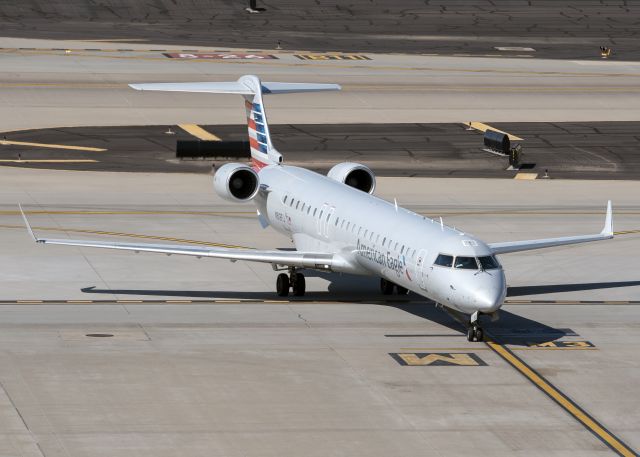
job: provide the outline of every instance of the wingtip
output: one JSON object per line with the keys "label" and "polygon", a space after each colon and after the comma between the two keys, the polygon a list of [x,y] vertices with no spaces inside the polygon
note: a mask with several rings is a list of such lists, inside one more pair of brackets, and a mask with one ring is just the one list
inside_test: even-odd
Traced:
{"label": "wingtip", "polygon": [[611,200],[608,200],[606,213],[605,224],[603,229],[602,234],[612,237],[614,236],[613,230],[612,217],[612,204]]}
{"label": "wingtip", "polygon": [[28,232],[33,240],[36,242],[39,242],[39,240],[34,233],[26,216],[23,209],[21,204],[18,204],[19,210],[20,212]]}

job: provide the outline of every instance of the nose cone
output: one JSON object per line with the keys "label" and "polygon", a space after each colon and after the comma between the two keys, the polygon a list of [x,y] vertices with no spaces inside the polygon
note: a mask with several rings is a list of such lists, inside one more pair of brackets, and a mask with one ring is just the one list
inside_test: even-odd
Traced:
{"label": "nose cone", "polygon": [[506,285],[504,275],[502,271],[496,271],[488,278],[483,278],[473,294],[475,304],[479,311],[486,313],[490,313],[499,309],[503,302],[506,296]]}

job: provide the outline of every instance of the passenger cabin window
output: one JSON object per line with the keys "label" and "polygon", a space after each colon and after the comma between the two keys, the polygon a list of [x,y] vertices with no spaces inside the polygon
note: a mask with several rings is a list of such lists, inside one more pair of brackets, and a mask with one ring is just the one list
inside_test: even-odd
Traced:
{"label": "passenger cabin window", "polygon": [[317,208],[314,208],[313,216],[315,217],[317,212]]}
{"label": "passenger cabin window", "polygon": [[441,254],[439,254],[434,263],[436,265],[446,267],[451,267],[453,263],[453,256],[449,255]]}
{"label": "passenger cabin window", "polygon": [[305,203],[303,203],[301,209],[301,211],[304,211],[305,207]]}
{"label": "passenger cabin window", "polygon": [[310,204],[307,208],[307,214],[310,214],[311,207]]}
{"label": "passenger cabin window", "polygon": [[456,269],[471,269],[475,270],[479,268],[478,267],[475,257],[465,257],[460,256],[456,257],[454,265]]}
{"label": "passenger cabin window", "polygon": [[296,209],[298,209],[300,202],[299,200],[296,204]]}
{"label": "passenger cabin window", "polygon": [[283,199],[283,203],[286,204],[288,196],[287,198],[286,194]]}
{"label": "passenger cabin window", "polygon": [[494,256],[482,256],[484,257],[479,257],[478,260],[482,269],[487,270],[500,268],[500,266],[498,262]]}

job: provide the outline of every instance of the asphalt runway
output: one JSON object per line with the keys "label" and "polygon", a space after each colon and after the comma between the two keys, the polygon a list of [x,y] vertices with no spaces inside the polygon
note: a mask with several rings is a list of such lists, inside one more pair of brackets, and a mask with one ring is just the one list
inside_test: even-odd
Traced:
{"label": "asphalt runway", "polygon": [[[378,176],[423,176],[495,178],[514,178],[520,173],[534,173],[540,178],[547,176],[554,179],[640,179],[640,146],[638,134],[639,122],[595,122],[590,123],[497,123],[490,125],[522,139],[512,141],[512,145],[521,144],[523,151],[519,170],[509,169],[509,158],[484,151],[483,134],[462,124],[325,124],[271,125],[273,140],[289,164],[302,166],[326,173],[331,166],[344,161],[355,161],[369,165]],[[5,132],[4,136],[9,141],[37,143],[33,145],[0,145],[0,159],[5,166],[102,171],[211,173],[212,167],[234,159],[206,160],[176,159],[176,142],[198,139],[177,126],[111,127],[83,127]],[[223,141],[246,141],[247,131],[244,125],[208,125],[203,128]],[[104,149],[100,151],[47,149],[43,144]]]}
{"label": "asphalt runway", "polygon": [[[232,205],[221,200],[212,192],[210,176],[199,174],[101,173],[1,168],[0,173],[0,342],[0,424],[0,448],[5,455],[174,455],[178,447],[182,455],[370,455],[566,454],[609,455],[640,447],[637,342],[640,294],[635,253],[640,235],[638,184],[630,181],[535,181],[420,178],[380,178],[377,194],[492,241],[595,232],[602,227],[606,199],[613,199],[616,239],[607,242],[503,256],[510,292],[500,321],[488,324],[493,343],[469,343],[454,317],[413,295],[400,299],[378,295],[376,279],[308,273],[308,296],[284,301],[274,293],[274,271],[264,265],[36,245],[27,234],[15,205],[22,202],[39,236],[243,245],[257,247],[290,247],[290,241],[272,231],[260,229],[250,205]],[[592,420],[587,427],[579,419],[581,410]]]}
{"label": "asphalt runway", "polygon": [[615,59],[637,60],[640,56],[636,42],[639,29],[636,19],[640,13],[640,2],[592,1],[577,0],[558,2],[539,0],[516,2],[504,0],[422,2],[417,0],[375,1],[354,0],[346,4],[339,2],[292,1],[258,2],[264,11],[259,14],[248,14],[244,9],[249,3],[245,1],[174,2],[164,1],[142,3],[132,0],[105,0],[97,3],[86,0],[35,0],[30,2],[3,2],[0,6],[0,24],[3,36],[65,40],[111,40],[124,43],[145,42],[188,46],[208,46],[275,49],[279,43],[284,49],[317,51],[470,54],[523,53],[522,50],[499,51],[496,47],[520,47],[535,57],[570,59],[599,59],[599,46],[612,46]]}

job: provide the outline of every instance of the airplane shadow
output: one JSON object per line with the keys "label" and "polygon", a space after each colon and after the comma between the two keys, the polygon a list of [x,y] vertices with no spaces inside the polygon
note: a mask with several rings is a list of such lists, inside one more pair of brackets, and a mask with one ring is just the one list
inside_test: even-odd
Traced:
{"label": "airplane shadow", "polygon": [[[457,313],[436,307],[434,303],[415,294],[408,295],[406,299],[389,296],[382,296],[378,291],[378,278],[321,272],[307,272],[307,277],[320,277],[330,282],[327,292],[317,292],[309,291],[302,300],[307,301],[311,300],[328,301],[371,300],[381,305],[395,308],[441,325],[464,335],[466,331],[464,317]],[[563,337],[576,335],[571,329],[551,327],[545,324],[501,309],[499,321],[492,322],[487,319],[483,322],[483,327],[490,336],[502,344],[525,346],[553,341]],[[99,289],[94,286],[81,289],[86,294],[105,294],[212,299],[276,300],[280,298],[272,291],[224,291],[212,290],[200,291],[129,289]],[[532,295],[559,292],[603,289],[634,286],[640,285],[640,281],[626,281],[622,282],[546,285],[509,287],[508,296]],[[295,302],[297,297],[289,297],[290,302]]]}
{"label": "airplane shadow", "polygon": [[531,286],[521,286],[509,287],[507,291],[507,297],[514,297],[528,295],[535,295],[559,292],[563,292],[582,291],[604,289],[638,286],[640,285],[640,281],[620,281],[618,282],[606,282],[590,283],[568,284],[543,285]]}

